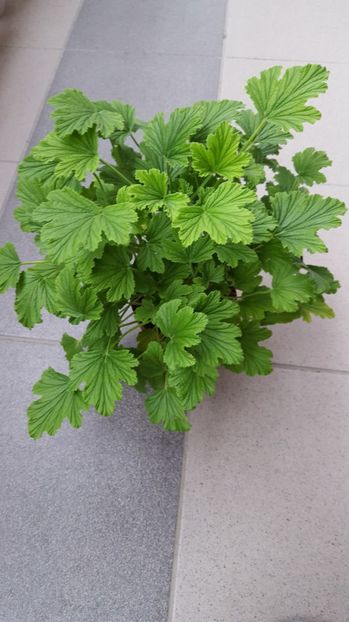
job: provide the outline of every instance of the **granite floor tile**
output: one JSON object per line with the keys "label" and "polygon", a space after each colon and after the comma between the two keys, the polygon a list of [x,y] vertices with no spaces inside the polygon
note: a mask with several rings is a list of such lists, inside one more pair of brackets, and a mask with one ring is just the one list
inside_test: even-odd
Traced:
{"label": "granite floor tile", "polygon": [[61,54],[60,50],[51,50],[16,48],[0,48],[0,79],[1,83],[0,100],[0,160],[17,162],[22,156],[29,142],[30,136],[46,96],[47,91],[59,62]]}
{"label": "granite floor tile", "polygon": [[329,2],[325,0],[295,0],[281,3],[277,0],[264,0],[262,4],[256,0],[246,0],[240,3],[231,2],[227,16],[226,32],[227,38],[225,52],[227,56],[323,62],[333,61],[342,63],[349,61],[349,51],[347,39],[347,33],[349,26],[349,8],[346,0],[333,0]]}
{"label": "granite floor tile", "polygon": [[17,164],[14,162],[0,162],[0,216],[3,211],[8,197],[13,184],[16,172]]}
{"label": "granite floor tile", "polygon": [[136,54],[163,53],[165,54],[220,55],[223,37],[223,29],[225,14],[225,0],[192,0],[188,2],[165,0],[149,0],[142,2],[135,0],[86,0],[67,46],[74,49],[95,49]]}
{"label": "granite floor tile", "polygon": [[64,48],[65,41],[82,3],[82,0],[11,0],[7,5],[6,10],[0,20],[0,46],[42,48]]}
{"label": "granite floor tile", "polygon": [[[327,64],[330,74],[327,93],[314,100],[315,105],[320,111],[323,118],[313,125],[305,124],[303,133],[294,132],[295,139],[283,148],[280,160],[284,165],[289,165],[293,154],[310,146],[325,151],[333,162],[333,166],[327,170],[326,175],[329,183],[336,184],[348,184],[347,157],[349,150],[349,119],[347,113],[347,87],[349,79],[349,65],[332,64]],[[223,62],[220,91],[220,98],[240,99],[249,105],[252,105],[244,89],[247,81],[250,77],[257,75],[263,70],[274,65],[280,65],[287,67],[304,63],[294,62],[285,62],[278,60],[238,59],[225,58]]]}
{"label": "granite floor tile", "polygon": [[98,621],[139,622],[162,622],[166,619],[169,583],[172,562],[182,447],[182,435],[170,434],[148,423],[141,398],[135,391],[126,388],[124,401],[112,418],[103,418],[92,412],[88,413],[80,430],[74,430],[65,425],[54,438],[46,436],[36,442],[27,437],[25,409],[31,399],[31,387],[48,365],[64,372],[66,366],[60,349],[54,345],[1,341],[1,398],[0,437],[2,472],[0,483],[1,510],[0,515],[1,548],[0,565],[0,618],[2,622],[94,622]]}
{"label": "granite floor tile", "polygon": [[349,421],[348,417],[349,377],[345,374],[317,373],[277,369],[270,377],[252,379],[223,372],[216,397],[206,401],[192,417],[193,429],[187,436],[177,563],[174,577],[171,622],[232,622],[320,622],[346,622],[349,609],[349,534],[347,526],[349,503]]}

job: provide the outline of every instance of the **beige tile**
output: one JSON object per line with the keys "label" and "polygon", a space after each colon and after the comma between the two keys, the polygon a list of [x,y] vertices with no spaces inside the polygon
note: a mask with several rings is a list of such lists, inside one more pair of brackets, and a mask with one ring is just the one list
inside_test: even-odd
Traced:
{"label": "beige tile", "polygon": [[[288,144],[283,150],[281,160],[284,164],[289,164],[294,153],[310,146],[326,151],[333,162],[332,168],[327,171],[328,182],[335,184],[349,184],[347,164],[349,149],[349,117],[347,113],[349,74],[349,65],[329,64],[330,76],[328,89],[327,93],[314,100],[314,104],[318,107],[322,114],[322,119],[313,125],[306,124],[303,132],[299,133],[295,132],[295,139]],[[225,58],[223,62],[220,90],[220,98],[242,99],[246,104],[252,105],[245,91],[245,84],[250,77],[257,75],[266,68],[280,63],[286,68],[293,65],[303,63],[289,63],[277,61],[242,59],[231,59]]]}
{"label": "beige tile", "polygon": [[47,92],[61,56],[61,52],[57,50],[50,50],[7,48],[1,48],[0,53],[0,160],[13,161],[20,160],[27,145],[35,122],[42,108]]}
{"label": "beige tile", "polygon": [[0,215],[1,215],[14,180],[16,172],[17,164],[13,162],[0,162]]}
{"label": "beige tile", "polygon": [[175,578],[173,585],[173,610],[169,622],[345,622],[349,609],[349,531],[347,525],[349,502],[349,375],[278,370],[268,377],[252,379],[223,373],[216,398],[209,399],[192,417],[193,429],[187,436],[186,452]]}
{"label": "beige tile", "polygon": [[295,60],[349,62],[349,51],[347,35],[349,27],[349,5],[347,0],[294,0],[290,2],[275,0],[245,0],[241,2],[234,2],[230,0],[230,4],[227,19],[227,39],[225,51],[227,56]]}
{"label": "beige tile", "polygon": [[69,32],[82,3],[82,0],[8,0],[6,10],[0,20],[0,46],[63,48]]}

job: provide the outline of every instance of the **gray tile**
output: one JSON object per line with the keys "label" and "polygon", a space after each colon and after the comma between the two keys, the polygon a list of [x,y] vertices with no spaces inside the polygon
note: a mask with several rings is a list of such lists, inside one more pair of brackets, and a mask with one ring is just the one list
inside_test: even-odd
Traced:
{"label": "gray tile", "polygon": [[86,0],[68,43],[67,48],[84,49],[99,49],[139,54],[150,53],[208,55],[220,55],[223,37],[223,27],[225,12],[225,0],[192,0],[188,2],[184,0],[141,0]]}
{"label": "gray tile", "polygon": [[[219,58],[202,58],[198,57],[149,55],[136,56],[127,54],[106,53],[101,51],[83,52],[66,51],[64,55],[50,90],[50,95],[65,88],[72,87],[81,89],[92,99],[120,99],[135,106],[140,119],[149,119],[158,111],[170,112],[174,107],[190,105],[200,99],[215,99],[217,94],[220,64]],[[31,141],[33,146],[52,126],[49,116],[49,108],[45,107]]]}
{"label": "gray tile", "polygon": [[168,433],[148,424],[141,397],[132,390],[125,390],[125,399],[113,418],[103,418],[93,413],[87,414],[82,429],[74,430],[65,425],[55,438],[46,437],[36,442],[27,438],[25,409],[31,398],[31,386],[49,364],[64,372],[65,364],[58,346],[10,342],[1,344],[1,402],[2,406],[0,444],[2,471],[0,482],[1,509],[0,514],[0,618],[2,622],[97,622],[163,622],[166,618],[169,583],[172,561],[182,449],[182,436]]}
{"label": "gray tile", "polygon": [[187,436],[176,578],[173,587],[173,610],[170,622],[236,622],[346,622],[349,609],[349,532],[347,526],[349,495],[349,421],[348,417],[349,375],[278,370],[266,378],[250,378],[222,373],[216,397],[206,401],[192,417],[193,429]]}

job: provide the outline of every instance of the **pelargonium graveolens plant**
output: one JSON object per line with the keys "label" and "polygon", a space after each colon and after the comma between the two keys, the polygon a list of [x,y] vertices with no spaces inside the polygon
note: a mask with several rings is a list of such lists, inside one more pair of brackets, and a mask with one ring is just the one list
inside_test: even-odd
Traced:
{"label": "pelargonium graveolens plant", "polygon": [[[82,92],[70,88],[51,98],[55,128],[35,147],[19,166],[18,197],[21,203],[14,213],[23,230],[34,235],[42,260],[21,260],[11,242],[0,248],[0,291],[16,286],[15,307],[19,321],[29,329],[41,321],[42,308],[74,324],[89,322],[80,341],[65,333],[61,342],[70,365],[68,376],[48,368],[33,388],[39,398],[28,407],[29,433],[34,438],[55,433],[66,417],[73,427],[81,426],[83,412],[93,405],[102,416],[111,415],[122,396],[122,382],[146,393],[145,405],[151,422],[173,431],[187,431],[190,427],[187,415],[206,395],[214,393],[218,370],[222,365],[234,372],[268,375],[272,370],[271,352],[260,344],[272,334],[267,326],[300,318],[309,321],[314,314],[326,319],[334,316],[323,295],[335,293],[339,285],[327,268],[307,263],[302,254],[327,251],[317,231],[338,226],[346,207],[339,200],[310,193],[308,187],[326,180],[321,170],[331,164],[325,153],[309,147],[293,157],[293,172],[278,163],[280,149],[306,122],[313,123],[321,117],[317,109],[306,103],[325,91],[328,71],[317,64],[289,68],[273,67],[248,81],[246,89],[256,109],[249,110],[239,101],[202,101],[190,107],[174,110],[166,122],[160,113],[147,123],[138,120],[132,107],[119,101],[90,101]],[[111,155],[107,162],[99,156],[100,141],[107,141]],[[133,330],[138,335],[135,347],[126,347],[124,339]]]}

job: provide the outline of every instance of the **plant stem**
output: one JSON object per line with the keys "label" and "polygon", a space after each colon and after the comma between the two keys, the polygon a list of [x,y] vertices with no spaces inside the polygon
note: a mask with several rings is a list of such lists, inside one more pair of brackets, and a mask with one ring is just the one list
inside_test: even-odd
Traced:
{"label": "plant stem", "polygon": [[200,185],[199,185],[195,191],[192,196],[192,199],[198,195],[199,191],[207,185],[212,178],[214,176],[211,174],[207,176]]}
{"label": "plant stem", "polygon": [[268,292],[267,290],[263,290],[261,291],[256,291],[245,294],[237,298],[238,302],[239,301],[243,300],[251,296],[267,294]]}
{"label": "plant stem", "polygon": [[125,323],[121,324],[120,323],[120,328],[122,328],[136,324],[139,325],[139,322],[135,320],[133,321]]}
{"label": "plant stem", "polygon": [[139,327],[138,323],[137,326],[135,326],[129,329],[129,330],[122,334],[121,340],[122,339],[127,335],[135,330],[137,330]]}
{"label": "plant stem", "polygon": [[97,181],[97,182],[99,185],[104,197],[106,201],[107,202],[108,202],[108,198],[104,188],[101,180],[98,174],[94,172],[93,175]]}
{"label": "plant stem", "polygon": [[130,134],[130,137],[131,139],[138,148],[139,149],[140,149],[140,145],[136,139],[133,134]]}
{"label": "plant stem", "polygon": [[243,146],[241,150],[241,153],[245,151],[251,146],[255,139],[264,128],[267,123],[267,119],[262,119],[255,130],[250,137]]}
{"label": "plant stem", "polygon": [[101,160],[102,164],[115,174],[119,176],[122,180],[126,182],[127,185],[131,185],[133,182],[122,173],[114,166],[102,159]]}
{"label": "plant stem", "polygon": [[28,265],[40,263],[43,263],[47,260],[41,259],[43,260],[35,260],[21,261],[21,265]]}

